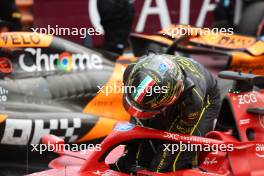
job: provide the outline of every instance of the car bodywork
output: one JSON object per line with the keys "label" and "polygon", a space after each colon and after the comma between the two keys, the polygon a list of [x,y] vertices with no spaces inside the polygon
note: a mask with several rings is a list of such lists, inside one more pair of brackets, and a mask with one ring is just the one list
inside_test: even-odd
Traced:
{"label": "car bodywork", "polygon": [[[68,142],[85,142],[97,139],[101,139],[111,132],[113,127],[117,120],[128,120],[130,116],[125,111],[122,104],[122,78],[125,67],[131,60],[124,57],[119,57],[110,53],[86,48],[72,42],[53,36],[29,32],[11,32],[0,34],[0,67],[1,77],[0,82],[1,92],[1,97],[5,96],[5,100],[1,101],[0,140],[1,145],[18,145],[23,146],[33,143],[38,143],[42,134],[56,134],[61,136]],[[112,92],[114,87],[120,91]],[[15,134],[19,131],[18,135]]]}
{"label": "car bodywork", "polygon": [[[50,163],[50,170],[32,174],[29,176],[39,176],[43,175],[56,176],[62,175],[66,173],[73,175],[85,176],[88,175],[111,175],[122,176],[127,174],[116,171],[110,169],[108,164],[113,163],[121,156],[124,151],[122,144],[136,140],[146,140],[157,139],[165,143],[169,141],[175,143],[181,142],[191,144],[198,144],[204,146],[208,144],[212,150],[213,145],[225,145],[232,144],[233,148],[229,151],[224,151],[219,147],[218,152],[208,151],[203,151],[199,156],[199,167],[192,169],[186,169],[173,172],[163,173],[155,173],[143,169],[139,170],[134,174],[139,175],[212,175],[216,176],[243,175],[263,175],[264,153],[263,147],[264,145],[264,139],[263,135],[264,129],[264,113],[263,109],[264,105],[263,100],[264,93],[262,89],[255,91],[253,87],[263,82],[264,77],[251,74],[244,74],[227,71],[219,74],[221,78],[236,80],[232,91],[227,94],[223,103],[222,109],[218,119],[216,130],[208,133],[205,137],[192,136],[174,133],[141,127],[128,123],[117,124],[114,131],[101,143],[101,150],[89,152],[82,154],[80,152],[62,151],[57,151],[61,156]],[[52,136],[45,136],[42,143],[46,144],[49,142],[54,143],[58,142],[63,143],[63,140]],[[221,114],[228,109],[229,113]]]}
{"label": "car bodywork", "polygon": [[131,34],[131,40],[133,51],[136,56],[140,56],[147,52],[146,51],[150,49],[158,52],[165,53],[174,54],[175,51],[182,52],[188,54],[215,55],[227,56],[229,59],[226,65],[226,69],[230,70],[246,72],[251,72],[251,71],[255,74],[264,74],[264,41],[259,40],[253,37],[246,36],[227,33],[217,33],[199,28],[187,25],[172,25],[152,35],[136,34]]}
{"label": "car bodywork", "polygon": [[[60,136],[65,138],[65,142],[84,142],[102,138],[109,134],[117,120],[128,120],[130,116],[124,109],[122,102],[122,78],[126,65],[136,60],[136,57],[124,56],[117,56],[107,52],[86,48],[66,40],[53,36],[29,32],[12,32],[0,34],[0,46],[1,48],[0,65],[1,76],[0,85],[3,90],[8,91],[7,102],[0,101],[2,118],[1,123],[2,128],[0,132],[1,139],[0,143],[10,145],[22,145],[38,141],[43,134],[57,134],[64,130],[60,126],[61,122],[66,124],[65,128],[74,126],[74,122],[78,128],[75,130],[78,136],[75,140],[71,140],[66,134]],[[185,36],[181,38],[174,36],[174,39],[167,35],[163,35],[164,30],[155,35],[132,34],[131,39],[135,55],[139,56],[145,53],[153,43],[157,46],[164,52],[171,53],[178,50],[190,53],[194,53],[209,54],[213,53],[226,54],[233,58],[229,65],[229,69],[241,69],[246,72],[252,69],[254,73],[262,73],[263,57],[263,42],[250,37],[238,36],[235,35],[226,40],[224,36],[217,36],[216,39],[211,36]],[[22,133],[16,138],[8,136],[14,134],[16,130],[22,130]],[[20,122],[24,125],[8,125],[17,123],[9,123],[9,117],[11,121]],[[42,130],[33,130],[35,126]],[[83,126],[86,127],[86,131],[81,130]],[[3,139],[10,139],[8,143]],[[105,93],[108,91],[112,91],[112,93]],[[49,128],[54,125],[54,129]],[[68,113],[72,115],[64,115]],[[82,119],[78,117],[86,117]],[[7,131],[11,128],[11,132]]]}

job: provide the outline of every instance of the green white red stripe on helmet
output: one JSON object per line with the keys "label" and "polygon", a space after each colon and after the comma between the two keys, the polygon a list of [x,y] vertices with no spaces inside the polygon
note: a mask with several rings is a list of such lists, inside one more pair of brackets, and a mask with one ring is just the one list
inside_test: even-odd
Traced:
{"label": "green white red stripe on helmet", "polygon": [[132,96],[132,97],[136,102],[140,103],[143,99],[144,97],[147,93],[152,87],[155,83],[155,81],[149,76],[145,77],[144,79],[139,85],[136,89],[136,90]]}

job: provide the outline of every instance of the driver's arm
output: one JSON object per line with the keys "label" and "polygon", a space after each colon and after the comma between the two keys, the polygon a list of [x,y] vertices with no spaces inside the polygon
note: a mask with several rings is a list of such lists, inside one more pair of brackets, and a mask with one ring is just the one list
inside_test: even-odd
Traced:
{"label": "driver's arm", "polygon": [[126,145],[125,152],[122,157],[118,158],[120,159],[115,163],[110,165],[110,168],[114,170],[126,173],[130,173],[133,172],[133,168],[136,167],[137,167],[137,154],[140,147],[142,145],[141,142],[136,142],[132,143],[128,143],[130,144]]}

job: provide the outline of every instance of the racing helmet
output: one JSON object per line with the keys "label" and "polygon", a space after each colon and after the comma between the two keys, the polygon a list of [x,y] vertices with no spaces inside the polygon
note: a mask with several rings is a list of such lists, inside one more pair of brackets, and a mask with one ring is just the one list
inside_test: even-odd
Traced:
{"label": "racing helmet", "polygon": [[153,54],[140,57],[137,63],[130,64],[125,71],[123,81],[124,85],[123,98],[123,103],[126,110],[131,115],[137,118],[144,119],[151,118],[160,113],[162,110],[176,102],[184,88],[183,79],[184,77],[181,68],[173,58],[173,56],[162,54]]}

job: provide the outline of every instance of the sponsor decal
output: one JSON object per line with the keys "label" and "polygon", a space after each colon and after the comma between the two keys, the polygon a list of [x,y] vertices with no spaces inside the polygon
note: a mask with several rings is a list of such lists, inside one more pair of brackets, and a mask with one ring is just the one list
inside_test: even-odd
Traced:
{"label": "sponsor decal", "polygon": [[2,125],[1,129],[5,129],[0,131],[0,136],[3,136],[0,140],[0,144],[17,145],[38,144],[41,138],[46,135],[51,134],[55,135],[63,139],[66,143],[75,141],[81,137],[89,131],[91,127],[87,123],[87,119],[83,118],[78,118],[68,119],[51,119],[47,120],[37,119],[34,120],[30,119],[7,119],[2,123],[0,125]]}
{"label": "sponsor decal", "polygon": [[219,163],[218,162],[216,158],[216,157],[210,159],[209,157],[206,157],[203,163],[203,164],[207,165],[211,165]]}
{"label": "sponsor decal", "polygon": [[7,74],[12,72],[13,71],[13,67],[11,62],[8,58],[4,57],[0,57],[0,72]]}
{"label": "sponsor decal", "polygon": [[175,141],[180,141],[187,140],[189,142],[198,142],[205,143],[209,144],[210,142],[210,140],[205,138],[200,138],[193,136],[186,136],[182,135],[182,136],[178,134],[174,134],[169,132],[164,132],[164,137],[170,139],[177,140]]}
{"label": "sponsor decal", "polygon": [[0,87],[0,102],[6,102],[7,100],[8,90],[2,87]]}
{"label": "sponsor decal", "polygon": [[[180,24],[190,24],[201,27],[208,23],[211,20],[208,17],[212,15],[212,11],[214,10],[216,6],[218,1],[202,0],[193,1],[191,0],[135,0],[134,2],[136,10],[137,15],[138,19],[135,19],[134,31],[140,33],[149,31],[151,27],[149,26],[160,26],[161,28],[165,28],[176,21]],[[102,28],[100,21],[100,16],[98,12],[97,5],[97,0],[89,0],[88,7],[89,18],[92,25],[96,28]],[[196,7],[198,11],[191,11],[192,7]],[[149,20],[150,15],[154,20]]]}
{"label": "sponsor decal", "polygon": [[32,33],[31,34],[15,33],[11,33],[7,34],[4,34],[0,35],[0,44],[6,45],[10,45],[21,46],[33,44],[36,45],[40,44],[40,40],[41,41],[40,35]]}
{"label": "sponsor decal", "polygon": [[128,123],[119,123],[115,126],[114,130],[117,131],[128,131],[132,130],[135,126],[134,124]]}
{"label": "sponsor decal", "polygon": [[79,70],[93,69],[97,69],[99,70],[103,68],[102,62],[103,62],[102,58],[98,55],[91,53],[93,54],[73,54],[66,52],[65,52],[58,54],[50,54],[42,53],[41,49],[40,48],[34,49],[36,48],[28,48],[24,50],[30,53],[37,58],[34,59],[35,63],[32,65],[27,65],[25,60],[26,58],[24,54],[19,57],[19,65],[23,70],[27,72],[44,71],[51,71],[58,70],[68,72]]}
{"label": "sponsor decal", "polygon": [[240,121],[240,125],[242,125],[250,123],[250,119],[241,119]]}
{"label": "sponsor decal", "polygon": [[115,172],[111,170],[101,171],[98,170],[96,171],[91,172],[95,175],[108,176],[118,176],[118,174],[114,173]]}
{"label": "sponsor decal", "polygon": [[217,44],[221,46],[229,47],[234,48],[245,48],[255,43],[255,39],[250,37],[242,37],[226,36],[222,36],[218,42]]}
{"label": "sponsor decal", "polygon": [[257,102],[257,98],[255,94],[253,93],[247,93],[249,94],[239,95],[237,96],[239,100],[239,104],[242,105],[240,104],[245,104],[256,103]]}
{"label": "sponsor decal", "polygon": [[176,140],[179,140],[180,135],[178,134],[174,134],[169,132],[165,132],[165,133],[164,137]]}
{"label": "sponsor decal", "polygon": [[[256,144],[256,153],[257,151],[256,155],[261,158],[264,158],[264,144]],[[260,154],[261,153],[263,154]]]}
{"label": "sponsor decal", "polygon": [[70,72],[73,68],[72,59],[72,55],[70,53],[64,52],[60,54],[59,57],[59,58],[56,63],[59,70],[64,70],[62,71]]}

